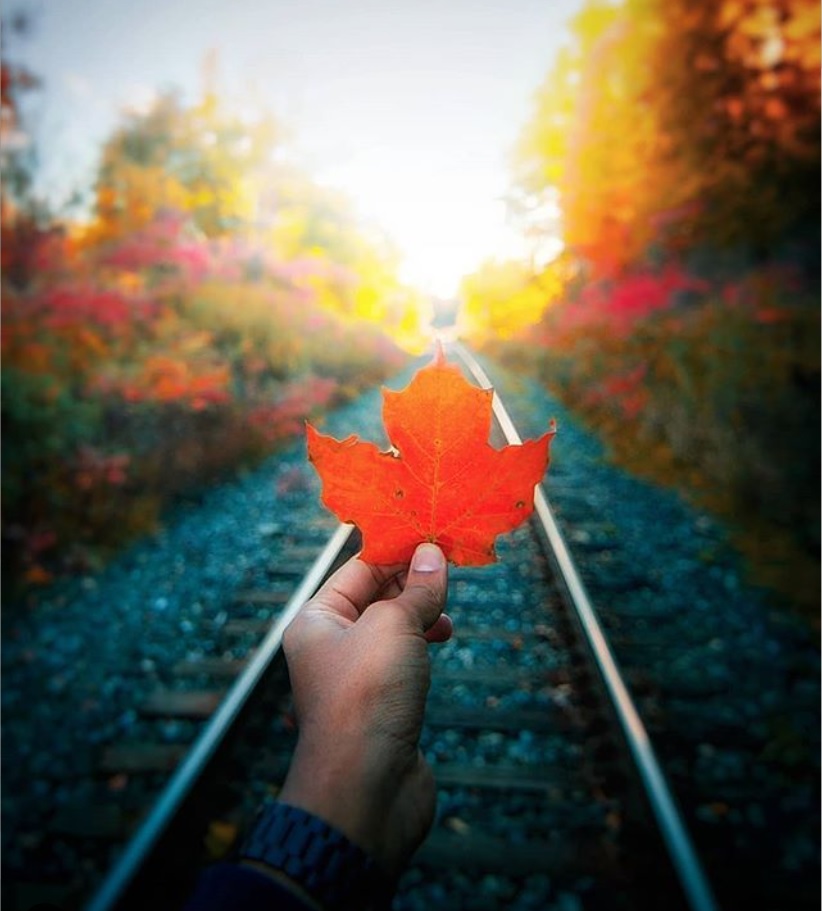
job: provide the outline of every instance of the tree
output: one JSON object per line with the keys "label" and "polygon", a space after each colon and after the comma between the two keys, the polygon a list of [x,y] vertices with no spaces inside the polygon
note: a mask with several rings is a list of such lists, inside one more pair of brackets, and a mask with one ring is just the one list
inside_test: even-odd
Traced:
{"label": "tree", "polygon": [[278,132],[270,117],[252,125],[227,112],[215,93],[209,91],[200,103],[186,108],[175,93],[161,94],[147,112],[132,112],[105,145],[96,186],[96,222],[94,236],[99,241],[118,239],[149,224],[165,210],[184,212],[199,233],[212,239],[251,230],[256,215],[259,177],[269,163]]}
{"label": "tree", "polygon": [[764,257],[777,241],[802,232],[818,222],[819,177],[819,63],[819,4],[814,0],[726,0],[722,3],[686,0],[654,1],[661,27],[648,60],[656,78],[652,99],[663,141],[657,166],[668,168],[669,181],[686,186],[683,201],[689,210],[671,213],[668,234],[686,244],[710,242],[721,247],[743,246]]}
{"label": "tree", "polygon": [[203,252],[221,247],[229,256],[245,243],[247,261],[288,263],[286,284],[302,287],[325,310],[353,319],[363,319],[402,335],[406,343],[415,333],[416,301],[399,280],[397,256],[379,234],[365,232],[345,195],[319,184],[284,155],[284,131],[269,117],[249,123],[234,115],[213,89],[213,72],[201,102],[187,107],[175,92],[159,96],[147,111],[126,113],[124,121],[104,146],[96,187],[96,217],[85,238],[86,246],[103,251],[107,264],[138,260],[147,253],[157,262],[174,259],[175,246],[194,240]]}
{"label": "tree", "polygon": [[36,149],[23,115],[23,103],[26,96],[42,87],[41,79],[30,70],[9,58],[6,46],[9,34],[25,36],[31,26],[31,20],[26,13],[17,13],[0,27],[0,160],[0,244],[3,282],[18,288],[26,287],[37,273],[37,262],[43,247],[49,245],[60,232],[54,227],[51,212],[33,193],[32,185],[37,163]]}
{"label": "tree", "polygon": [[781,239],[799,234],[818,221],[818,192],[808,191],[819,184],[819,18],[816,0],[625,0],[616,6],[593,0],[573,23],[573,39],[538,92],[534,114],[524,128],[516,148],[516,182],[521,193],[536,199],[553,189],[558,193],[566,245],[593,265],[595,274],[613,274],[641,261],[654,247],[675,254],[701,247],[747,249],[760,256]]}
{"label": "tree", "polygon": [[527,327],[538,322],[547,305],[554,301],[561,288],[559,282],[550,288],[546,277],[555,274],[550,266],[541,278],[535,278],[528,266],[515,260],[505,261],[488,260],[477,271],[464,279],[461,289],[462,307],[460,321],[464,330],[475,339],[510,339]]}

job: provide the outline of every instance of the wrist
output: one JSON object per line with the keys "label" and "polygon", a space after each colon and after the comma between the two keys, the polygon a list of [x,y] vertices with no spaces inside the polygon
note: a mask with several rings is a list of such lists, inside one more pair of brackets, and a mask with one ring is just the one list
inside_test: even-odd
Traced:
{"label": "wrist", "polygon": [[276,800],[264,806],[249,837],[241,850],[241,862],[283,883],[296,894],[304,896],[319,911],[346,911],[350,908],[382,908],[393,893],[393,884],[379,870],[373,859],[327,822],[297,807]]}
{"label": "wrist", "polygon": [[395,865],[386,852],[387,843],[383,832],[391,799],[391,792],[396,786],[397,778],[380,759],[373,756],[374,751],[363,747],[363,738],[344,733],[333,738],[325,737],[316,744],[309,733],[301,733],[287,776],[279,795],[282,801],[316,815],[341,832],[389,871]]}

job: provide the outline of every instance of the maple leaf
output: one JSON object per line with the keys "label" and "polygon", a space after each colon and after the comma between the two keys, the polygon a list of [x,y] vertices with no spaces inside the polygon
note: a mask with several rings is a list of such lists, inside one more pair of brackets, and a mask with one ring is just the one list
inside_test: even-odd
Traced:
{"label": "maple leaf", "polygon": [[548,466],[553,429],[538,439],[496,450],[489,443],[493,390],[476,388],[465,380],[457,367],[447,363],[439,347],[432,363],[418,371],[407,388],[399,393],[383,389],[383,422],[393,448],[387,453],[353,435],[341,441],[322,434],[307,423],[308,454],[323,483],[322,501],[341,521],[356,524],[363,536],[362,560],[379,564],[408,562],[419,542],[435,542],[455,565],[480,565],[495,562],[494,542],[497,535],[515,528],[532,513],[534,489]]}

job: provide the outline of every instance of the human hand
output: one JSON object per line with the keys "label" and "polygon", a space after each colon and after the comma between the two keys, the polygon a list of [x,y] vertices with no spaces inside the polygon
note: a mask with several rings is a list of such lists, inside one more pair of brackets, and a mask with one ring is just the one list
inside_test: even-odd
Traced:
{"label": "human hand", "polygon": [[447,565],[441,550],[433,544],[419,545],[410,565],[374,566],[354,558],[338,570],[296,616],[284,635],[284,648],[289,669],[299,729],[298,743],[279,799],[321,817],[373,856],[388,875],[397,875],[428,832],[434,816],[435,790],[433,776],[418,746],[430,676],[428,643],[446,641],[452,634],[452,622],[443,612],[447,586]]}

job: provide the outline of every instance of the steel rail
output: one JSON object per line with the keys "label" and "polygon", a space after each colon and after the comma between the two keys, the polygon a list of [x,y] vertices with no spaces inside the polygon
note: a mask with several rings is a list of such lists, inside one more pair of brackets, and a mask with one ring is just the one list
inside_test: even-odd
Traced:
{"label": "steel rail", "polygon": [[[717,903],[671,791],[665,779],[648,734],[625,684],[597,617],[541,485],[535,489],[535,511],[544,529],[566,588],[610,697],[618,719],[644,786],[645,792],[685,896],[692,911],[718,911]],[[459,341],[448,342],[448,348],[454,352],[483,387],[492,388],[493,384],[481,366]],[[512,444],[521,444],[521,438],[496,392],[493,398],[493,412],[507,441]]]}
{"label": "steel rail", "polygon": [[149,814],[86,907],[86,911],[112,911],[125,896],[143,862],[158,843],[216,752],[220,744],[262,680],[267,669],[281,648],[283,634],[299,609],[318,589],[353,532],[354,525],[340,525],[320,553],[247,665],[232,686],[157,800]]}

